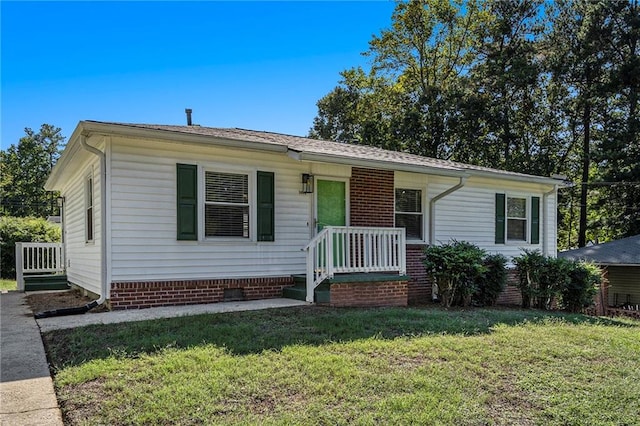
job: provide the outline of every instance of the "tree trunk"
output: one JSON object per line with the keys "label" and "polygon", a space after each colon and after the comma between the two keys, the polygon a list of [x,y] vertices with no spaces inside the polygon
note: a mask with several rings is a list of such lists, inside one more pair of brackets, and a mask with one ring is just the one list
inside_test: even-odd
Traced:
{"label": "tree trunk", "polygon": [[590,101],[586,100],[583,113],[583,129],[584,133],[583,144],[582,173],[582,180],[580,202],[579,232],[578,241],[578,248],[586,246],[587,216],[587,201],[590,163],[590,134],[591,108]]}

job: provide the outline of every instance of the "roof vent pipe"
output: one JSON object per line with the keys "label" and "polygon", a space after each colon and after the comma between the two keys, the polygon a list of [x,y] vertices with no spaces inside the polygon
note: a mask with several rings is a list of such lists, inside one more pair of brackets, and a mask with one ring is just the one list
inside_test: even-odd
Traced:
{"label": "roof vent pipe", "polygon": [[187,126],[192,126],[192,110],[193,109],[187,108],[185,110],[187,121]]}

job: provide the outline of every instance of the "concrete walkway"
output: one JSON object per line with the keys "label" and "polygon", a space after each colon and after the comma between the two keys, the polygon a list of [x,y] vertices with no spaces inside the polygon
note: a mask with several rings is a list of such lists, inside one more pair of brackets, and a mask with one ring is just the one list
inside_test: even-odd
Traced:
{"label": "concrete walkway", "polygon": [[0,295],[0,425],[37,425],[46,426],[63,424],[47,362],[39,328],[24,298],[24,293],[8,292]]}
{"label": "concrete walkway", "polygon": [[40,333],[53,330],[79,327],[94,324],[106,324],[205,314],[267,309],[309,305],[308,303],[289,299],[274,299],[240,302],[226,302],[213,304],[155,308],[124,311],[117,311],[40,319],[36,321],[25,300],[24,293],[9,292],[0,294],[0,425],[19,425],[58,426],[63,424],[47,362]]}
{"label": "concrete walkway", "polygon": [[232,302],[225,302],[209,304],[176,306],[142,309],[124,310],[68,316],[44,318],[36,320],[42,333],[53,330],[73,328],[96,324],[108,324],[187,316],[206,314],[246,311],[310,305],[310,303],[291,299],[278,298],[261,300]]}

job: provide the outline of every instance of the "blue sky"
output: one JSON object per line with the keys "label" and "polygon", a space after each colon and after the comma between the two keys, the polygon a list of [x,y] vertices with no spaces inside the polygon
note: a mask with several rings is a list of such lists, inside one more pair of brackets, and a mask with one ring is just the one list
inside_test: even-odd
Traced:
{"label": "blue sky", "polygon": [[215,127],[238,127],[306,136],[317,110],[316,102],[338,84],[340,70],[369,63],[361,53],[367,50],[371,37],[390,25],[394,2],[383,1],[329,2],[20,2],[1,1],[1,106],[0,134],[2,150],[18,141],[27,126],[37,130],[43,122],[61,127],[63,135],[69,137],[80,120],[173,124],[185,124],[185,107],[193,108],[193,123]]}

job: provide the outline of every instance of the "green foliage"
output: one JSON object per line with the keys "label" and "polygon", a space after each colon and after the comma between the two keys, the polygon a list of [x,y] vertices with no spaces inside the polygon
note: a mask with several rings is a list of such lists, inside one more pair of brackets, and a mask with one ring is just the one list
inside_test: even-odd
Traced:
{"label": "green foliage", "polygon": [[571,312],[579,312],[585,307],[589,306],[593,303],[593,299],[602,281],[602,271],[596,264],[581,262],[574,262],[568,273],[568,279],[565,286],[561,291],[561,303],[563,307]]}
{"label": "green foliage", "polygon": [[31,128],[25,128],[26,135],[20,139],[17,145],[12,145],[5,151],[0,151],[0,211],[3,215],[23,217],[31,216],[40,217],[57,214],[58,210],[56,199],[58,194],[44,190],[44,185],[58,157],[65,138],[60,134],[61,129],[44,123],[36,134]]}
{"label": "green foliage", "polygon": [[601,271],[597,266],[577,261],[571,261],[560,258],[545,257],[537,251],[523,250],[523,254],[514,258],[519,274],[519,287],[522,295],[523,307],[527,308],[532,306],[542,309],[552,309],[555,301],[561,307],[573,312],[577,312],[593,303],[593,298],[601,281]]}
{"label": "green foliage", "polygon": [[489,254],[482,260],[486,270],[480,275],[476,281],[476,291],[473,296],[474,303],[481,306],[494,306],[499,296],[506,287],[507,277],[506,265],[507,261],[506,257],[501,254]]}
{"label": "green foliage", "polygon": [[427,247],[424,251],[425,255],[424,265],[428,273],[432,275],[438,285],[438,293],[444,306],[449,307],[456,303],[464,305],[469,305],[472,296],[476,291],[476,281],[487,269],[483,261],[486,252],[471,243],[454,241],[448,244]]}
{"label": "green foliage", "polygon": [[523,254],[513,259],[517,267],[518,271],[519,280],[517,285],[521,292],[522,300],[522,308],[530,308],[532,304],[532,299],[536,296],[539,285],[541,275],[544,271],[545,262],[546,258],[538,251],[523,250]]}
{"label": "green foliage", "polygon": [[390,27],[373,36],[365,53],[371,60],[371,68],[346,70],[336,88],[318,101],[318,114],[310,131],[312,137],[371,145],[394,150],[544,176],[562,174],[578,184],[573,188],[561,188],[559,205],[559,248],[571,248],[589,241],[600,242],[640,233],[640,9],[636,1],[592,1],[560,0],[553,2],[538,0],[506,1],[445,0],[418,0],[398,3],[392,16]]}
{"label": "green foliage", "polygon": [[1,266],[0,270],[2,278],[15,278],[15,242],[59,242],[61,239],[61,231],[59,226],[41,218],[27,217],[0,217],[0,256]]}

